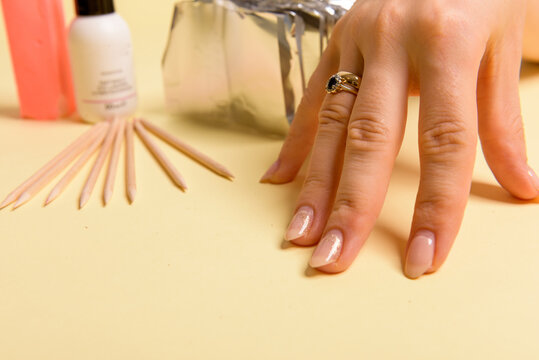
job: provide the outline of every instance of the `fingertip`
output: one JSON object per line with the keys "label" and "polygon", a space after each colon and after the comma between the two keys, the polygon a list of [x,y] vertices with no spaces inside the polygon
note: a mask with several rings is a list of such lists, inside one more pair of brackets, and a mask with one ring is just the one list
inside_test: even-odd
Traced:
{"label": "fingertip", "polygon": [[291,242],[305,237],[308,233],[313,223],[314,219],[314,211],[312,207],[308,206],[301,206],[295,213],[290,223],[284,236],[285,240],[289,241]]}
{"label": "fingertip", "polygon": [[286,164],[279,159],[273,163],[259,180],[260,183],[281,184],[290,182],[294,180],[299,169],[300,168]]}
{"label": "fingertip", "polygon": [[302,247],[309,247],[317,244],[320,240],[320,234],[322,231],[325,224],[324,216],[319,213],[315,216],[314,206],[309,204],[303,204],[297,208],[292,218],[284,235],[284,240],[291,244]]}
{"label": "fingertip", "polygon": [[328,275],[334,275],[339,274],[344,272],[349,268],[350,264],[346,264],[344,265],[339,262],[336,262],[324,265],[320,265],[319,267],[315,267],[311,265],[311,261],[309,264],[310,267]]}
{"label": "fingertip", "polygon": [[335,263],[339,258],[342,250],[343,244],[343,235],[341,231],[337,229],[333,229],[328,231],[320,241],[313,254],[309,262],[309,265],[314,268],[322,268],[327,265]]}
{"label": "fingertip", "polygon": [[416,279],[432,270],[435,250],[435,236],[431,231],[425,230],[419,230],[410,241],[407,251],[404,267],[404,272],[405,276],[411,279]]}
{"label": "fingertip", "polygon": [[539,177],[533,169],[525,164],[515,169],[510,169],[505,171],[501,171],[496,168],[493,172],[500,185],[514,197],[523,200],[533,200],[539,196]]}
{"label": "fingertip", "polygon": [[531,184],[535,190],[535,194],[533,194],[533,198],[536,198],[539,194],[539,178],[535,171],[529,166],[528,167],[528,173],[530,180]]}
{"label": "fingertip", "polygon": [[273,177],[279,168],[280,164],[280,159],[277,159],[266,171],[262,176],[259,181],[261,183],[271,183]]}

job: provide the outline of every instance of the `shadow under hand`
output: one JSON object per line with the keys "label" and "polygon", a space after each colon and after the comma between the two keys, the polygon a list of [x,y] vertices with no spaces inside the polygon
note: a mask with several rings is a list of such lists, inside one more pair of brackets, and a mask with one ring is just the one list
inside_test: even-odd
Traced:
{"label": "shadow under hand", "polygon": [[292,243],[288,241],[283,239],[281,243],[280,248],[284,250],[291,248],[299,247],[299,246]]}
{"label": "shadow under hand", "polygon": [[386,243],[392,247],[394,252],[399,254],[401,258],[404,256],[407,242],[409,237],[400,233],[395,229],[385,224],[380,224],[380,223],[375,226],[374,232],[375,231],[379,232],[384,235],[382,237]]}
{"label": "shadow under hand", "polygon": [[406,247],[408,239],[408,228],[400,230],[385,223],[379,220],[374,229],[373,230],[373,234],[377,234],[376,239],[376,244],[373,244],[372,249],[377,252],[380,256],[384,257],[397,272],[401,273],[403,266],[403,260],[405,256]]}
{"label": "shadow under hand", "polygon": [[524,61],[521,66],[520,78],[523,79],[539,76],[539,64],[530,62]]}
{"label": "shadow under hand", "polygon": [[470,195],[497,202],[501,202],[509,204],[535,204],[539,203],[539,199],[528,200],[524,200],[518,199],[512,196],[505,190],[501,187],[496,185],[478,181],[473,181],[471,188]]}
{"label": "shadow under hand", "polygon": [[325,273],[309,266],[308,264],[304,272],[305,277],[312,278],[318,276],[327,276],[338,275],[338,273],[336,274],[329,273]]}
{"label": "shadow under hand", "polygon": [[[402,272],[402,260],[404,257],[407,241],[407,237],[396,230],[387,225],[378,223],[373,230],[373,233],[378,233],[382,236],[377,236],[376,242],[378,242],[374,248],[379,249],[377,252],[383,253],[384,258],[388,256],[392,258],[394,267],[399,273]],[[304,272],[304,276],[310,278],[318,276],[335,276],[341,273],[326,273],[318,270],[307,265],[307,266]],[[290,244],[285,248],[296,245]],[[371,252],[373,248],[370,248]]]}

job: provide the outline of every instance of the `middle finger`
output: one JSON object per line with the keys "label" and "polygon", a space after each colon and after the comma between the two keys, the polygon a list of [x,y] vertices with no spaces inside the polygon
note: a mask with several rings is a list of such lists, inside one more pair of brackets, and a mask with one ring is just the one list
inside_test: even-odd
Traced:
{"label": "middle finger", "polygon": [[363,80],[349,120],[342,173],[333,208],[325,228],[324,234],[311,259],[310,265],[326,272],[339,272],[345,270],[353,261],[372,229],[383,204],[395,158],[401,145],[405,125],[408,91],[408,72],[406,58],[393,54],[386,56],[366,56]]}

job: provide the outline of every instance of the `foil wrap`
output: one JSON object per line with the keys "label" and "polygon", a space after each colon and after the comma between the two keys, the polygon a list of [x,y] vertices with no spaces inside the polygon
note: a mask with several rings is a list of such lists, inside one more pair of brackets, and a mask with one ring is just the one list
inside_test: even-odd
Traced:
{"label": "foil wrap", "polygon": [[165,95],[167,106],[173,113],[219,126],[248,128],[266,133],[280,135],[286,134],[309,77],[315,69],[335,23],[355,1],[353,0],[185,0],[175,4],[168,42],[163,56],[162,67]]}

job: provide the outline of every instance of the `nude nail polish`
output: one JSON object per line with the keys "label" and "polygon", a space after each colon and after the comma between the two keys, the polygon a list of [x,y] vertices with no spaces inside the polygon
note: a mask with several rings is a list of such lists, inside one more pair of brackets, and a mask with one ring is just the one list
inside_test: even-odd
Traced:
{"label": "nude nail polish", "polygon": [[262,183],[267,183],[276,172],[278,169],[280,165],[280,159],[279,159],[273,163],[268,169],[264,175],[260,178],[259,182]]}
{"label": "nude nail polish", "polygon": [[343,235],[341,231],[334,229],[327,232],[318,245],[313,254],[309,263],[311,267],[315,268],[319,267],[336,262],[340,255],[342,249],[343,243]]}
{"label": "nude nail polish", "polygon": [[435,236],[431,231],[421,230],[416,233],[409,246],[406,258],[404,271],[406,276],[413,279],[417,278],[424,274],[432,265],[435,247]]}
{"label": "nude nail polish", "polygon": [[528,172],[528,173],[532,180],[532,182],[536,190],[539,191],[539,178],[532,168],[530,166]]}
{"label": "nude nail polish", "polygon": [[306,235],[308,232],[312,224],[314,216],[314,211],[311,207],[307,206],[303,206],[298,209],[294,215],[288,227],[287,231],[285,235],[285,240],[289,241],[297,239]]}

